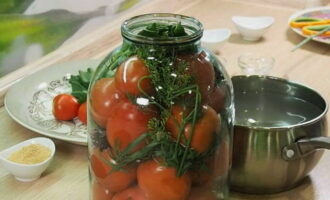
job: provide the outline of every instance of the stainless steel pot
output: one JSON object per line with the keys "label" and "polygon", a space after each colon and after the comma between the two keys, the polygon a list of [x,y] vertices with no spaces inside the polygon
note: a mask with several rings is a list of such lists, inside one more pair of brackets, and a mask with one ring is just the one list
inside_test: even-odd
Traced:
{"label": "stainless steel pot", "polygon": [[328,104],[320,94],[308,87],[282,79],[273,77],[245,76],[236,76],[232,78],[234,88],[236,116],[234,131],[233,148],[233,159],[231,177],[231,188],[239,192],[262,194],[279,192],[293,188],[312,170],[321,158],[324,148],[330,149],[330,139],[324,136],[327,134],[326,115],[328,108]]}

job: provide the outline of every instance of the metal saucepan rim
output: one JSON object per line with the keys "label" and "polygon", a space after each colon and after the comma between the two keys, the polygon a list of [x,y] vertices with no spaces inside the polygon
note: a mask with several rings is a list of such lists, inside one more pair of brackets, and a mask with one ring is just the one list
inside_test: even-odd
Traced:
{"label": "metal saucepan rim", "polygon": [[[278,126],[272,127],[250,126],[240,124],[236,124],[236,121],[234,121],[234,126],[238,127],[251,129],[256,130],[279,130],[296,128],[296,127],[309,125],[315,123],[320,120],[324,117],[328,110],[328,104],[321,94],[314,89],[310,87],[300,83],[292,81],[290,81],[286,79],[272,76],[264,76],[254,75],[250,76],[240,75],[236,75],[238,76],[233,76],[232,79],[235,78],[244,77],[242,78],[253,77],[257,77],[261,78],[274,80],[283,82],[288,84],[293,85],[300,87],[303,87],[312,91],[316,94],[324,101],[325,105],[325,107],[322,113],[316,117],[310,120],[306,121],[305,122],[291,125],[276,127]],[[235,98],[234,96],[234,100],[235,102]]]}

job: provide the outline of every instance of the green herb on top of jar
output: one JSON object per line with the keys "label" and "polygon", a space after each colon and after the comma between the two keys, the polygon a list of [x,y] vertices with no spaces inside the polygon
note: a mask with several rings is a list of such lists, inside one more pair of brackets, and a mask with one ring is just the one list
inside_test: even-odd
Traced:
{"label": "green herb on top of jar", "polygon": [[156,38],[160,38],[177,37],[184,36],[188,35],[185,30],[180,21],[179,23],[175,24],[154,23],[152,23],[145,27],[145,29],[144,29],[138,33],[138,35],[143,36]]}

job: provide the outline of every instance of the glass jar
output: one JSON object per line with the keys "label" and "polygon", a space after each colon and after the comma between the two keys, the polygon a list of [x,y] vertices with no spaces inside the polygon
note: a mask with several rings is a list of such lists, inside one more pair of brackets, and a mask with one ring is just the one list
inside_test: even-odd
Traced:
{"label": "glass jar", "polygon": [[88,105],[88,128],[89,166],[91,189],[91,200],[111,199],[115,200],[122,199],[172,200],[203,200],[224,199],[228,198],[228,174],[231,164],[230,158],[231,154],[233,119],[233,100],[232,83],[224,68],[214,55],[201,47],[200,39],[203,32],[202,24],[197,20],[191,17],[172,14],[146,14],[129,19],[122,24],[121,30],[123,38],[123,45],[110,53],[101,63],[96,70],[89,90]]}

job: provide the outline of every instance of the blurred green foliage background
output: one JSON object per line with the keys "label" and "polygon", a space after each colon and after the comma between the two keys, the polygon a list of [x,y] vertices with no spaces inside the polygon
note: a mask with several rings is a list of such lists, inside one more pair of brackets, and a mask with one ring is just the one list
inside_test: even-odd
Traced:
{"label": "blurred green foliage background", "polygon": [[[54,9],[43,13],[27,15],[23,12],[32,4],[34,0],[0,0],[0,77],[15,70],[31,61],[52,51],[59,47],[64,42],[69,38],[86,23],[86,21],[92,18],[105,15],[106,5],[93,11],[81,13],[75,13],[68,10],[60,9]],[[122,0],[116,9],[115,13],[123,12],[131,8],[141,1],[139,0]],[[79,5],[79,0],[76,1]]]}

